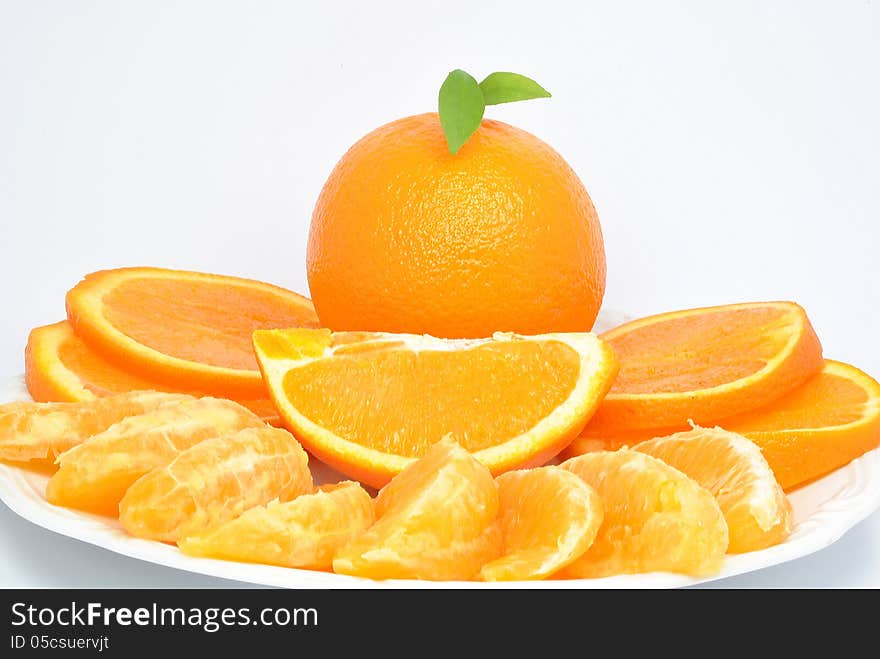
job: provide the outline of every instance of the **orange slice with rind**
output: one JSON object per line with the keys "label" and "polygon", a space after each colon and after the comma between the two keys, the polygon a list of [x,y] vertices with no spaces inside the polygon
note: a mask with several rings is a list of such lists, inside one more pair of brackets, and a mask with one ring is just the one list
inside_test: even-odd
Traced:
{"label": "orange slice with rind", "polygon": [[488,339],[452,340],[404,334],[348,332],[332,333],[328,330],[291,329],[254,332],[254,344],[257,357],[271,396],[286,425],[313,455],[350,477],[379,488],[429,450],[440,438],[451,437],[497,474],[515,468],[541,465],[558,453],[580,432],[611,384],[616,368],[613,352],[601,340],[588,333],[523,336],[499,333]]}

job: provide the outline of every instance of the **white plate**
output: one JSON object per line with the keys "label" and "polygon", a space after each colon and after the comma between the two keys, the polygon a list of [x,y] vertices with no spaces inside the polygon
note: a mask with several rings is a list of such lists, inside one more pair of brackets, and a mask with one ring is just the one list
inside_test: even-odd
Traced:
{"label": "white plate", "polygon": [[[175,546],[131,537],[124,533],[116,520],[52,506],[45,499],[46,475],[0,462],[0,499],[16,514],[45,529],[101,547],[129,557],[196,573],[255,584],[296,588],[430,587],[437,588],[657,588],[686,586],[737,575],[790,561],[815,552],[835,542],[847,531],[880,507],[880,449],[876,449],[825,477],[790,494],[795,516],[795,530],[785,543],[764,550],[727,557],[720,573],[709,578],[700,579],[669,573],[627,575],[587,580],[492,583],[456,582],[427,582],[410,580],[376,581],[321,572],[191,557],[181,554]],[[29,399],[22,376],[5,383],[0,392],[0,402]],[[333,478],[323,467],[315,476],[319,483]]]}

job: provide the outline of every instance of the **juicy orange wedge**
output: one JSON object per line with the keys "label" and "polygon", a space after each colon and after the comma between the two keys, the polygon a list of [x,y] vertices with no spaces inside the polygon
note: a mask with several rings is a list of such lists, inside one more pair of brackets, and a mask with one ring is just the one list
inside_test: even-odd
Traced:
{"label": "juicy orange wedge", "polygon": [[214,395],[240,399],[255,399],[266,395],[253,354],[250,336],[255,329],[285,327],[318,327],[319,323],[309,300],[290,291],[264,283],[235,277],[153,268],[125,268],[92,273],[67,293],[68,318],[77,334],[94,350],[128,372],[185,391],[203,391]]}
{"label": "juicy orange wedge", "polygon": [[719,570],[728,545],[728,529],[721,510],[712,494],[689,477],[659,460],[643,453],[622,449],[615,452],[593,452],[566,461],[561,466],[577,475],[597,491],[604,506],[604,520],[592,545],[583,555],[558,574],[561,578],[587,578],[655,571],[671,571],[697,576],[711,575]]}
{"label": "juicy orange wedge", "polygon": [[597,494],[582,479],[570,472],[555,466],[507,472],[496,479],[500,497],[499,522],[503,532],[504,555],[483,566],[479,575],[486,581],[533,580],[548,577],[579,558],[592,544],[603,518],[602,505]]}
{"label": "juicy orange wedge", "polygon": [[202,533],[237,517],[250,508],[267,503],[277,498],[284,502],[314,490],[306,452],[286,430],[265,426],[261,428],[247,428],[235,434],[215,437],[196,444],[178,454],[174,459],[143,476],[127,490],[119,505],[119,518],[125,531],[136,537],[175,543],[189,535]]}
{"label": "juicy orange wedge", "polygon": [[0,459],[19,461],[50,460],[128,417],[155,410],[163,406],[193,399],[188,396],[146,391],[136,391],[85,403],[47,403],[15,402],[0,406]]}
{"label": "juicy orange wedge", "polygon": [[254,332],[254,347],[271,396],[285,423],[311,453],[348,476],[379,488],[444,437],[451,436],[495,474],[514,468],[540,465],[555,455],[578,434],[611,384],[616,368],[612,351],[601,341],[589,333],[520,336],[506,333],[479,340],[448,340],[404,334],[331,332],[327,330],[292,329]]}
{"label": "juicy orange wedge", "polygon": [[608,435],[637,428],[676,427],[691,421],[700,424],[713,423],[720,419],[768,404],[804,382],[823,367],[821,346],[803,309],[790,301],[740,304],[672,312],[629,322],[602,335],[615,351],[620,365],[618,377],[585,431]]}
{"label": "juicy orange wedge", "polygon": [[652,439],[636,445],[633,450],[645,453],[663,461],[695,480],[714,495],[724,515],[729,531],[729,553],[737,553],[752,551],[779,544],[790,534],[793,522],[791,506],[759,448],[743,436],[717,428],[696,428],[689,431]]}
{"label": "juicy orange wedge", "polygon": [[286,502],[277,501],[245,511],[241,516],[205,533],[184,538],[179,544],[180,550],[189,555],[300,568],[330,571],[334,554],[342,547],[365,531],[374,522],[374,506],[369,494],[356,482],[347,481],[322,487],[314,494],[304,494]]}
{"label": "juicy orange wedge", "polygon": [[[122,392],[141,390],[178,391],[175,387],[160,382],[135,375],[111,363],[91,348],[75,334],[69,322],[64,321],[33,329],[30,333],[25,353],[25,380],[31,396],[38,401],[88,401]],[[260,398],[237,400],[269,423],[279,424],[280,420],[273,404],[266,395]],[[200,396],[205,392],[188,390],[184,393]]]}
{"label": "juicy orange wedge", "polygon": [[147,413],[128,417],[58,456],[59,469],[47,483],[46,497],[50,503],[116,517],[119,502],[129,487],[143,475],[173,459],[180,452],[208,438],[233,433],[248,427],[264,427],[264,423],[247,409],[231,401],[204,397],[167,405]]}
{"label": "juicy orange wedge", "polygon": [[338,573],[377,579],[404,578],[434,580],[467,580],[475,578],[484,564],[498,557],[502,550],[501,529],[495,522],[499,504],[497,487],[488,469],[452,440],[445,439],[432,446],[421,459],[414,461],[381,490],[376,501],[377,521],[364,533],[342,548],[333,560],[333,570]]}

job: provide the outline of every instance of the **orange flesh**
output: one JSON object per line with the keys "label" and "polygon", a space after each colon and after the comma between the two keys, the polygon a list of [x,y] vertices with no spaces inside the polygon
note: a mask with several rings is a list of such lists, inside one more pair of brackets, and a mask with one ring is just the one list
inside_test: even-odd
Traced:
{"label": "orange flesh", "polygon": [[[340,436],[378,450],[411,457],[421,456],[435,443],[448,434],[470,452],[497,445],[500,438],[512,438],[529,430],[567,399],[578,379],[581,359],[576,351],[561,342],[547,341],[539,343],[488,344],[466,351],[356,351],[288,371],[283,383],[285,395],[306,418]],[[363,428],[363,409],[380,408],[383,412],[370,428]],[[334,392],[345,392],[346,406],[336,404]],[[509,414],[499,416],[498,410],[507,410]]]}
{"label": "orange flesh", "polygon": [[[747,377],[764,367],[769,359],[779,353],[780,343],[773,338],[781,335],[783,342],[789,335],[783,331],[789,323],[787,314],[780,308],[756,308],[723,311],[693,315],[652,324],[626,333],[618,338],[606,338],[617,353],[627,357],[620,361],[620,370],[611,390],[611,394],[677,393],[709,388]],[[774,331],[778,326],[782,334]]]}
{"label": "orange flesh", "polygon": [[281,296],[265,291],[223,282],[218,284],[200,281],[148,278],[121,282],[103,297],[105,315],[111,324],[136,341],[166,355],[214,366],[247,370],[258,370],[250,338],[256,329],[302,326],[316,327],[314,316],[301,306],[293,306]]}

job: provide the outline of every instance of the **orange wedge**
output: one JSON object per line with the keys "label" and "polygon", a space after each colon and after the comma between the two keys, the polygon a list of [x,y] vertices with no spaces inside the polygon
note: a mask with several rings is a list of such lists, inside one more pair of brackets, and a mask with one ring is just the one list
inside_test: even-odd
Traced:
{"label": "orange wedge", "polygon": [[381,490],[376,501],[377,521],[364,533],[342,548],[333,560],[333,570],[339,573],[376,579],[407,578],[433,580],[474,579],[483,565],[499,556],[502,550],[501,530],[496,521],[499,504],[497,487],[488,469],[452,440],[444,439],[430,448],[424,456],[407,467]]}
{"label": "orange wedge", "polygon": [[298,329],[254,332],[254,342],[258,360],[277,409],[287,425],[312,454],[348,476],[379,488],[444,437],[451,436],[496,474],[517,467],[539,466],[555,455],[579,433],[609,387],[616,369],[613,353],[602,341],[587,333],[535,335],[496,334],[492,339],[448,340],[406,334],[356,333]]}
{"label": "orange wedge", "polygon": [[827,474],[880,445],[880,383],[855,367],[828,359],[822,371],[807,381],[804,385],[764,408],[723,420],[718,425],[746,436],[760,447],[781,486],[787,490]]}
{"label": "orange wedge", "polygon": [[759,448],[743,436],[717,428],[696,428],[689,431],[649,440],[634,446],[634,450],[656,457],[690,477],[712,493],[723,512],[729,531],[729,553],[748,552],[779,544],[790,534],[792,527],[792,508]]}
{"label": "orange wedge", "polygon": [[[141,390],[176,391],[174,387],[135,375],[112,364],[92,349],[74,333],[68,321],[61,322],[36,328],[30,333],[25,353],[25,379],[30,394],[36,401],[86,401],[122,392]],[[265,396],[261,398],[237,401],[268,422],[279,424],[280,420],[272,402]],[[186,391],[193,395],[205,395],[202,391]]]}
{"label": "orange wedge", "polygon": [[601,335],[615,350],[619,363],[619,373],[610,391],[588,426],[587,432],[609,435],[632,429],[681,426],[690,420],[699,424],[713,423],[720,419],[768,404],[799,385],[821,369],[823,364],[821,346],[803,309],[790,301],[728,305],[667,313],[630,322]]}
{"label": "orange wedge", "polygon": [[654,571],[668,571],[700,576],[711,575],[719,570],[728,544],[728,529],[721,510],[712,494],[686,475],[663,462],[643,453],[622,449],[615,452],[592,452],[566,461],[561,466],[579,476],[597,492],[603,503],[604,519],[594,542],[583,555],[557,574],[564,578],[587,578]]}
{"label": "orange wedge", "polygon": [[118,503],[130,486],[143,475],[173,459],[180,452],[208,438],[229,434],[248,427],[264,427],[264,423],[247,409],[231,401],[221,399],[201,398],[164,405],[155,410],[126,418],[60,455],[57,460],[59,469],[48,482],[46,492],[47,500],[53,504],[111,516],[118,514]]}
{"label": "orange wedge", "polygon": [[53,459],[58,455],[80,444],[90,437],[104,431],[128,417],[145,413],[165,406],[192,399],[188,396],[147,391],[136,391],[85,403],[47,403],[15,402],[0,406],[0,459],[22,461]]}
{"label": "orange wedge", "polygon": [[247,428],[235,434],[215,437],[196,444],[178,454],[174,459],[143,476],[127,490],[119,505],[119,518],[124,529],[133,536],[169,542],[177,542],[188,535],[202,533],[237,517],[250,508],[267,503],[277,498],[284,502],[314,490],[306,452],[286,430],[265,426],[261,428]]}
{"label": "orange wedge", "polygon": [[342,547],[365,531],[374,522],[374,506],[369,494],[357,483],[346,481],[341,483],[322,486],[315,494],[304,494],[286,502],[275,501],[247,510],[239,517],[203,534],[187,537],[179,543],[180,550],[189,555],[300,568],[330,571],[334,554]]}
{"label": "orange wedge", "polygon": [[500,499],[499,522],[503,532],[504,554],[482,567],[480,577],[486,581],[530,580],[546,578],[579,558],[593,543],[602,520],[602,505],[596,493],[584,481],[574,474],[558,467],[550,466],[539,468],[507,472],[497,478]]}
{"label": "orange wedge", "polygon": [[233,277],[154,268],[126,268],[89,274],[67,294],[68,318],[77,334],[94,350],[116,365],[143,378],[155,380],[182,391],[202,391],[215,395],[244,400],[262,398],[265,392],[251,346],[251,334],[255,329],[285,327],[318,327],[319,323],[309,300],[285,289],[255,281]]}

